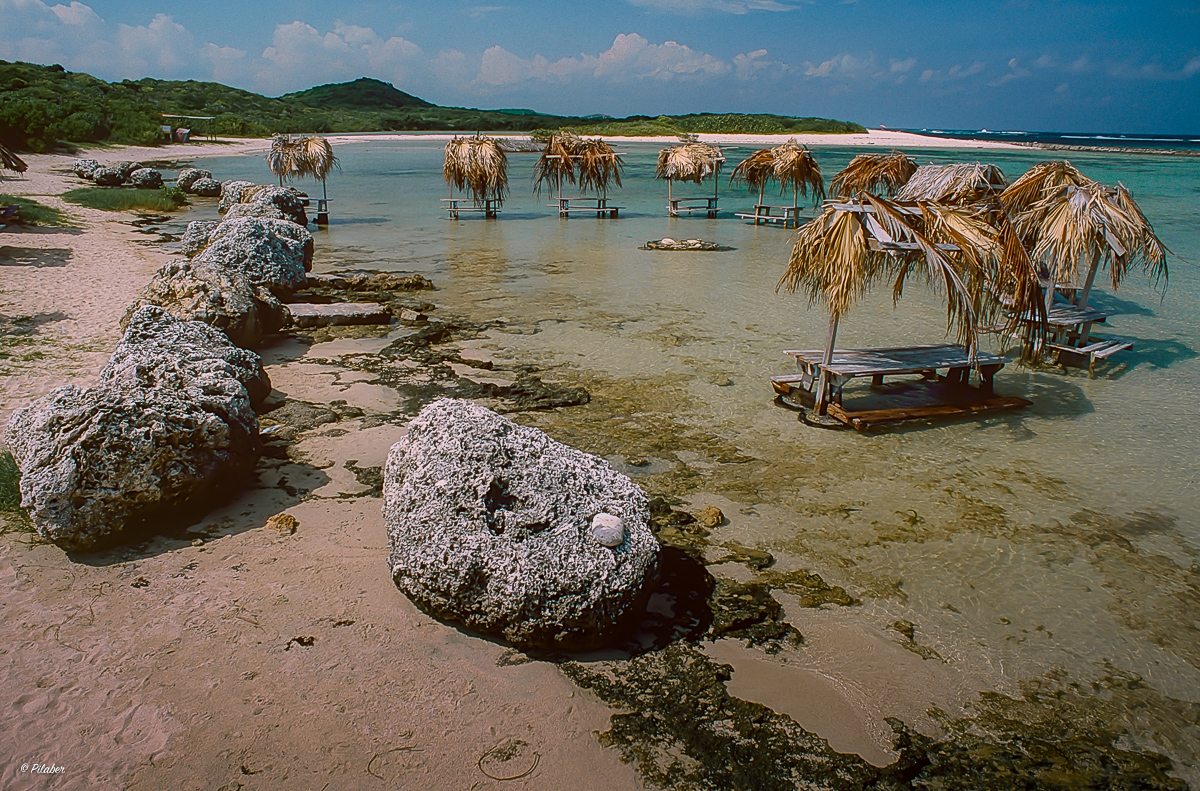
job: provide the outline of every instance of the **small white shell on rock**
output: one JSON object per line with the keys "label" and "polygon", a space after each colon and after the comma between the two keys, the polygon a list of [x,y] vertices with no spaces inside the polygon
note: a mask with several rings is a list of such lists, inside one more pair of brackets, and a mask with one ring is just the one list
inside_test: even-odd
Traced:
{"label": "small white shell on rock", "polygon": [[616,547],[624,543],[625,533],[622,519],[614,515],[605,513],[599,513],[594,516],[591,526],[592,537],[599,543],[608,547]]}

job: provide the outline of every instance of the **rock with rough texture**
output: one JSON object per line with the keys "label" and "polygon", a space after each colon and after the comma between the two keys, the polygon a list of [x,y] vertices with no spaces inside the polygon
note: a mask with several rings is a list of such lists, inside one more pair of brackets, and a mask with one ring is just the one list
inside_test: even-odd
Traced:
{"label": "rock with rough texture", "polygon": [[256,186],[253,182],[238,180],[229,180],[221,184],[220,200],[218,203],[218,213],[223,214],[233,205],[242,201],[242,197],[243,191],[247,188]]}
{"label": "rock with rough texture", "polygon": [[113,166],[119,170],[124,180],[129,181],[133,172],[144,168],[142,163],[134,161],[126,161]]}
{"label": "rock with rough texture", "polygon": [[126,178],[119,167],[107,167],[101,166],[92,171],[91,178],[97,185],[104,186],[119,186],[125,183]]}
{"label": "rock with rough texture", "polygon": [[145,189],[157,189],[163,187],[163,180],[161,172],[155,169],[149,168],[141,168],[133,171],[129,176],[128,181],[134,187]]}
{"label": "rock with rough texture", "polygon": [[144,306],[157,306],[179,319],[204,323],[223,332],[233,344],[248,349],[260,343],[264,335],[278,331],[288,320],[287,310],[267,288],[255,285],[240,271],[217,265],[198,256],[194,259],[173,259],[159,269],[137,300],[131,305],[122,321],[122,326],[127,326],[138,309]]}
{"label": "rock with rough texture", "polygon": [[192,183],[190,193],[202,197],[217,197],[221,196],[223,187],[221,183],[211,178],[200,178]]}
{"label": "rock with rough texture", "polygon": [[[3,436],[20,469],[22,503],[40,534],[67,550],[92,550],[204,510],[214,496],[245,479],[256,462],[259,453],[257,422],[247,391],[234,372],[246,363],[221,335],[205,327],[179,328],[176,320],[150,308],[136,315],[114,358],[95,386],[83,389],[72,386],[58,388],[35,403],[14,412]],[[181,363],[172,365],[163,354],[173,341],[182,339],[188,344]],[[212,356],[206,360],[200,343],[212,343]]]}
{"label": "rock with rough texture", "polygon": [[196,220],[188,223],[184,233],[181,237],[180,241],[184,254],[192,258],[207,246],[211,232],[220,224],[221,220]]}
{"label": "rock with rough texture", "polygon": [[92,159],[79,159],[74,162],[71,167],[71,172],[81,178],[88,179],[92,179],[94,171],[100,167],[99,161]]}
{"label": "rock with rough texture", "polygon": [[231,206],[223,215],[226,220],[247,217],[288,220],[292,220],[276,206],[270,203],[254,203],[238,203]]}
{"label": "rock with rough texture", "polygon": [[322,326],[388,324],[391,320],[391,315],[385,306],[375,303],[293,303],[288,305],[292,325],[299,327],[318,327]]}
{"label": "rock with rough texture", "polygon": [[181,170],[176,179],[176,186],[186,193],[190,193],[196,181],[203,179],[207,179],[212,180],[212,173],[206,170],[194,168],[186,168]]}
{"label": "rock with rough texture", "polygon": [[225,334],[205,323],[180,320],[159,306],[144,306],[132,313],[125,325],[125,333],[99,378],[105,383],[148,388],[195,389],[195,394],[213,411],[233,408],[220,406],[219,399],[241,399],[242,393],[230,383],[238,384],[253,408],[260,407],[271,391],[271,385],[258,355],[232,344]]}
{"label": "rock with rough texture", "polygon": [[237,218],[222,221],[209,233],[206,247],[196,256],[197,260],[203,259],[243,273],[253,284],[265,286],[277,294],[284,294],[306,285],[307,271],[311,269],[313,254],[313,239],[311,233],[298,225],[284,220],[260,218]]}
{"label": "rock with rough texture", "polygon": [[[578,649],[599,646],[610,640],[623,620],[638,609],[647,579],[657,563],[658,544],[650,529],[647,495],[635,484],[600,459],[557,442],[538,430],[517,425],[470,401],[447,399],[431,403],[409,424],[407,435],[390,450],[384,474],[384,515],[390,542],[389,568],[398,587],[415,602],[432,613],[523,646]],[[613,532],[597,538],[592,525],[602,513],[619,521],[623,539],[612,547]],[[612,520],[600,519],[602,526],[613,528]]]}
{"label": "rock with rough texture", "polygon": [[[277,216],[291,221],[302,226],[307,226],[307,218],[304,205],[305,196],[296,188],[254,184],[237,189],[229,188],[228,192],[223,191],[219,211],[225,214],[235,209],[238,204],[247,204],[245,208],[237,209],[239,216]],[[236,200],[232,199],[236,192]]]}

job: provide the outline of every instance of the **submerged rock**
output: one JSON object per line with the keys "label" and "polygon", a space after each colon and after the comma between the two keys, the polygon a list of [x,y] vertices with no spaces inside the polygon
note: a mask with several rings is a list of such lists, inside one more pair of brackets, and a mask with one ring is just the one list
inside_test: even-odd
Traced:
{"label": "submerged rock", "polygon": [[[391,551],[389,563],[396,585],[415,602],[435,614],[523,646],[581,648],[602,645],[637,607],[658,555],[658,544],[650,530],[646,493],[603,460],[557,442],[538,430],[521,426],[468,401],[445,399],[429,405],[409,424],[407,435],[391,449],[384,472],[384,513]],[[610,515],[621,523],[622,538],[618,543],[611,524],[604,525],[606,545],[592,531],[597,514]]]}
{"label": "submerged rock", "polygon": [[[162,521],[202,511],[215,494],[245,479],[258,457],[257,423],[247,385],[260,392],[266,380],[256,357],[233,348],[221,334],[203,325],[184,326],[161,310],[145,307],[131,318],[130,327],[95,387],[65,386],[13,414],[3,436],[20,469],[22,503],[40,534],[67,550],[91,550],[120,539],[126,533],[161,527]],[[170,349],[178,344],[182,352],[172,360]]]}
{"label": "submerged rock", "polygon": [[660,240],[648,241],[638,249],[649,250],[674,251],[728,251],[734,248],[698,239],[680,240],[669,238],[664,238]]}

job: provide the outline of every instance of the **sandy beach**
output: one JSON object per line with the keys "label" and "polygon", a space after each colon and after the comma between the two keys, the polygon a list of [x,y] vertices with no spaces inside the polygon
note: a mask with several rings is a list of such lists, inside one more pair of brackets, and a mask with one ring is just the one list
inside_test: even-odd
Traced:
{"label": "sandy beach", "polygon": [[[593,737],[612,712],[570,683],[553,664],[524,661],[506,647],[459,632],[420,613],[394,588],[386,566],[386,541],[379,499],[345,471],[345,461],[376,468],[404,429],[370,419],[396,409],[395,394],[331,363],[337,342],[309,347],[284,341],[261,350],[278,394],[315,403],[342,400],[362,410],[362,417],[307,431],[284,459],[263,459],[256,481],[231,502],[217,505],[183,535],[104,553],[73,557],[24,533],[0,535],[0,637],[6,705],[0,714],[0,786],[6,788],[253,789],[409,788],[642,788],[635,772]],[[36,325],[36,360],[5,362],[0,419],[58,386],[93,382],[120,336],[119,318],[167,255],[136,241],[129,215],[82,209],[53,196],[79,184],[64,171],[74,157],[33,155],[28,173],[0,182],[0,189],[67,210],[78,226],[70,229],[11,229],[0,233],[0,317]],[[80,152],[101,160],[193,158],[207,153],[261,150],[262,140],[229,147],[184,146]],[[62,766],[62,773],[37,777],[24,764]],[[267,521],[279,513],[295,517],[294,533]],[[490,779],[521,774],[536,763],[536,770],[518,781]]]}
{"label": "sandy beach", "polygon": [[[989,655],[965,636],[971,656],[942,658],[900,615],[903,571],[852,586],[853,570],[826,563],[825,578],[786,561],[764,573],[800,583],[767,591],[740,585],[763,577],[761,542],[796,516],[752,491],[739,503],[695,484],[671,513],[687,541],[691,516],[712,505],[729,517],[700,551],[722,558],[716,595],[760,608],[758,626],[804,637],[805,653],[783,658],[730,638],[624,665],[616,651],[544,662],[425,615],[398,591],[389,575],[378,471],[411,416],[394,381],[372,370],[370,358],[412,330],[397,324],[380,332],[289,332],[256,348],[289,417],[263,417],[286,428],[289,440],[269,443],[251,481],[182,530],[101,553],[71,554],[21,531],[0,533],[0,651],[7,705],[0,708],[0,787],[16,789],[399,789],[640,789],[668,783],[655,767],[678,766],[677,786],[706,761],[806,770],[845,758],[844,771],[865,787],[907,787],[871,773],[897,759],[890,716],[906,723],[905,743],[924,749],[947,734],[946,721],[970,715],[980,689],[1018,696],[1017,686],[1000,687],[1003,666],[975,674]],[[75,228],[0,230],[0,327],[25,333],[31,355],[1,359],[0,421],[57,386],[94,382],[120,336],[120,316],[170,254],[132,227],[133,214],[87,210],[57,197],[82,183],[66,171],[75,158],[177,162],[266,151],[270,140],[232,141],[28,156],[29,172],[0,182],[0,192],[26,195],[68,212]],[[453,334],[423,361],[413,361],[407,382],[428,383],[442,367],[471,382],[510,385],[540,358],[498,354],[496,343],[521,344],[520,326],[502,342],[484,330]],[[796,135],[812,145],[1002,149],[1018,146],[873,130],[865,135]],[[602,406],[605,383],[597,382],[591,431],[612,433],[614,447],[666,413]],[[865,505],[871,479],[896,476],[894,452],[881,443],[878,462],[854,473],[845,501],[884,521],[894,516],[891,503]],[[741,746],[742,754],[695,755],[665,736],[665,720],[682,731],[708,717],[695,744],[716,745],[715,733]],[[804,525],[849,532],[848,511],[800,487],[813,504]],[[694,443],[740,471],[751,460],[706,434]],[[443,135],[330,135],[335,146],[374,140],[449,140]],[[773,145],[790,136],[701,135],[705,141],[733,145]],[[818,472],[848,458],[816,444],[807,452]],[[958,524],[959,506],[933,503],[921,513]],[[849,611],[847,590],[872,601],[867,618]],[[585,331],[555,324],[555,308],[548,305],[546,335]],[[969,745],[945,750],[963,767],[975,758]],[[1063,723],[1048,717],[1037,738],[1056,739]],[[314,272],[333,269],[317,240]],[[546,426],[545,413],[524,413],[516,421]],[[949,620],[959,616],[949,597],[936,610]],[[896,531],[921,531],[916,511]],[[33,775],[31,765],[62,767],[55,775]],[[432,291],[430,314],[450,323]],[[762,430],[799,448],[772,422]],[[696,385],[735,392],[720,378]],[[622,681],[644,697],[621,696]],[[787,432],[804,431],[788,413]],[[668,341],[686,345],[682,329]]]}

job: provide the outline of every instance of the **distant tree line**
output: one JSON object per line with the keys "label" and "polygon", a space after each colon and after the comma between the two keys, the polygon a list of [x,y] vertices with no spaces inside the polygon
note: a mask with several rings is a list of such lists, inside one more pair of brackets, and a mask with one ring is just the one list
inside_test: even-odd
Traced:
{"label": "distant tree line", "polygon": [[212,82],[155,80],[150,78],[109,83],[86,74],[69,72],[59,65],[46,66],[0,60],[0,141],[12,149],[39,152],[73,144],[95,143],[152,144],[161,141],[162,114],[212,116],[211,131],[218,136],[266,137],[276,133],[328,133],[419,130],[532,132],[536,130],[568,128],[583,134],[636,135],[714,132],[736,133],[865,132],[860,124],[824,119],[768,115],[700,114],[677,116],[634,116],[619,120],[603,116],[569,117],[542,114],[527,110],[480,110],[436,106],[377,80],[364,78],[347,83],[320,86],[274,99]]}

